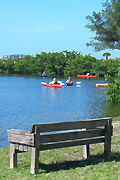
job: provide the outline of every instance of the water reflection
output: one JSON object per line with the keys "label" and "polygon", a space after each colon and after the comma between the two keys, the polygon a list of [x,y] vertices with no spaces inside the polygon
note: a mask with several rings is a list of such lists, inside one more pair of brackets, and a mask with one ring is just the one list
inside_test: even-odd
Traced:
{"label": "water reflection", "polygon": [[110,116],[115,117],[120,116],[120,103],[107,103],[107,105],[102,107],[104,108],[103,109],[104,113],[103,112],[104,116]]}

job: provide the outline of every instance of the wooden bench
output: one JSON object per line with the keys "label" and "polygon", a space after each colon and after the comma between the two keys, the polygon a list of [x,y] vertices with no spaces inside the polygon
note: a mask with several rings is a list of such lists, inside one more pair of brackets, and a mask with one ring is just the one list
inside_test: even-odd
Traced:
{"label": "wooden bench", "polygon": [[89,145],[92,144],[100,143],[104,143],[104,152],[105,158],[106,160],[110,160],[111,156],[111,147],[112,125],[112,118],[99,118],[101,119],[85,120],[81,121],[63,122],[52,123],[38,124],[32,124],[30,132],[23,131],[19,130],[15,130],[13,129],[7,130],[8,134],[8,139],[10,142],[10,168],[18,167],[17,166],[17,153],[28,151],[31,151],[31,172],[32,174],[36,174],[38,173],[39,165],[39,151],[51,149],[55,149],[60,148],[75,146],[84,145],[84,155],[83,153],[84,158],[88,158],[89,156]]}

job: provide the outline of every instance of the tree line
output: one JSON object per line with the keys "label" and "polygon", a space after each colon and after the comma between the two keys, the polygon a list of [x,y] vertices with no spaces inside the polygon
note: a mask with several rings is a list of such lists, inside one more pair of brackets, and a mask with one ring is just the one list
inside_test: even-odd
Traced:
{"label": "tree line", "polygon": [[48,74],[55,77],[56,76],[63,76],[67,77],[69,76],[76,77],[77,74],[85,74],[89,72],[90,73],[99,77],[105,77],[105,78],[109,83],[109,84],[106,88],[106,92],[108,96],[107,100],[113,102],[120,102],[120,59],[115,59],[103,60],[105,59],[100,60],[95,58],[90,55],[87,55],[83,56],[80,52],[72,51],[64,51],[62,52],[57,52],[53,53],[49,52],[50,53],[42,52],[41,54],[37,54],[34,58],[29,55],[25,56],[25,58],[21,59],[18,58],[14,59],[10,59],[6,60],[2,59],[0,61],[0,73],[3,74],[33,74],[37,75],[38,73],[42,74],[44,70],[45,71],[47,75]]}
{"label": "tree line", "polygon": [[90,55],[87,55],[83,56],[80,52],[72,51],[65,51],[61,52],[57,52],[53,53],[49,52],[50,53],[42,52],[41,54],[37,54],[34,58],[29,55],[25,56],[25,58],[18,58],[5,60],[3,59],[0,60],[0,73],[3,74],[36,74],[41,73],[44,71],[48,74],[52,76],[59,76],[57,75],[66,76],[75,76],[78,74],[84,74],[88,73],[95,74],[100,77],[104,77],[106,75],[114,76],[118,73],[120,65],[120,59],[115,59],[103,60],[105,59],[100,60],[95,58]]}

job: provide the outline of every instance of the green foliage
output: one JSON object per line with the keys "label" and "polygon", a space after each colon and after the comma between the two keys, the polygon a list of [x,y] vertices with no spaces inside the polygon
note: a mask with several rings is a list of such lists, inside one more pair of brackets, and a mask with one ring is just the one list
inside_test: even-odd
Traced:
{"label": "green foliage", "polygon": [[14,60],[10,59],[10,60],[5,62],[5,71],[6,69],[5,73],[8,74],[13,74],[14,72]]}
{"label": "green foliage", "polygon": [[[98,51],[109,48],[112,49],[119,49],[120,51],[120,0],[108,0],[103,4],[103,8],[102,11],[98,13],[94,12],[93,12],[92,16],[87,16],[86,19],[90,21],[89,22],[86,26],[88,28],[92,31],[96,33],[96,36],[91,38],[92,40],[88,43],[85,45],[94,47],[95,51]],[[106,61],[101,61],[93,65],[96,70],[97,74],[98,72],[100,76],[105,76],[106,74],[106,79],[108,82],[111,81],[107,87],[106,88],[106,95],[107,93],[109,97],[107,99],[108,101],[115,102],[120,102],[120,72],[119,74],[120,60],[118,59],[114,60],[116,61],[110,60],[108,62],[108,56],[112,55],[109,53],[104,53],[103,56],[106,56]],[[117,74],[116,78],[115,75],[115,74]]]}
{"label": "green foliage", "polygon": [[106,76],[106,79],[109,83],[107,87],[106,85],[106,94],[110,95],[109,96],[107,99],[108,101],[115,102],[120,102],[120,67],[119,70],[116,76],[114,77],[112,77],[109,75]]}
{"label": "green foliage", "polygon": [[67,76],[74,76],[78,74],[86,74],[88,72],[95,73],[94,69],[93,68],[93,64],[97,62],[95,58],[90,56],[90,55],[83,56],[82,54],[78,54],[75,59],[68,59],[66,65],[64,72],[64,75]]}
{"label": "green foliage", "polygon": [[119,49],[120,51],[120,1],[118,0],[110,0],[110,3],[108,0],[103,4],[103,8],[105,8],[100,12],[99,13],[93,12],[92,16],[87,16],[86,19],[89,20],[90,23],[85,26],[90,29],[92,31],[96,33],[96,36],[91,38],[92,39],[88,44],[87,42],[87,46],[91,46],[95,48],[96,51],[98,51],[109,48],[112,49]]}
{"label": "green foliage", "polygon": [[113,60],[115,59],[103,60],[99,60],[89,55],[84,56],[80,53],[73,51],[74,52],[67,51],[62,52],[50,53],[42,52],[41,54],[37,54],[34,58],[28,55],[23,59],[15,58],[17,59],[11,60],[13,59],[4,60],[0,60],[0,73],[15,74],[37,74],[38,72],[42,74],[43,71],[53,76],[59,75],[66,76],[75,76],[78,74],[86,74],[87,72],[95,74],[101,77],[103,77],[108,74],[109,75],[113,76],[118,73],[118,67],[120,67],[120,61],[119,59]]}
{"label": "green foliage", "polygon": [[103,52],[103,56],[106,56],[106,60],[108,60],[108,56],[112,56],[111,55],[109,52],[105,52],[104,54]]}
{"label": "green foliage", "polygon": [[6,68],[5,67],[5,61],[1,59],[0,60],[0,73],[4,73]]}

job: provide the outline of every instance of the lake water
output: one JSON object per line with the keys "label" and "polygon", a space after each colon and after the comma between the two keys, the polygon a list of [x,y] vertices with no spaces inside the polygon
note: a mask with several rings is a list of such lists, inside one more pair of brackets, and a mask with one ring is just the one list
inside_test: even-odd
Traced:
{"label": "lake water", "polygon": [[[65,121],[69,121],[89,119],[97,118],[102,117],[112,116],[112,117],[120,115],[120,104],[116,104],[110,103],[105,100],[106,96],[104,92],[103,88],[94,86],[97,83],[105,83],[104,79],[97,78],[93,79],[83,79],[77,78],[73,79],[74,85],[70,87],[65,85],[64,88],[55,88],[43,87],[42,82],[48,82],[53,79],[49,78],[43,79],[39,77],[21,76],[16,76],[0,76],[0,147],[3,147],[9,145],[6,129],[18,129],[25,130],[29,131],[31,124],[38,123],[56,122]],[[77,87],[75,83],[81,81],[80,87]],[[66,79],[60,78],[56,80],[66,81]]]}

